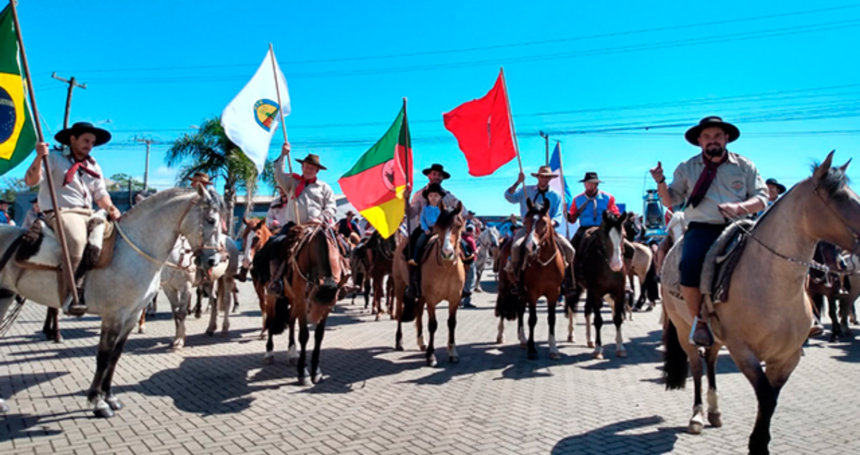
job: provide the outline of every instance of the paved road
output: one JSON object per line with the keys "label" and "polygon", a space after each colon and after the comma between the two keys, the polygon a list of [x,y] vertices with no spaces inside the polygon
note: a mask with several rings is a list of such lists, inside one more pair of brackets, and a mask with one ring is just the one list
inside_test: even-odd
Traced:
{"label": "paved road", "polygon": [[[515,341],[515,327],[507,326],[507,343],[495,345],[496,328],[491,295],[476,295],[477,310],[460,310],[457,334],[461,364],[448,365],[444,349],[447,309],[439,309],[441,345],[439,368],[427,368],[415,345],[413,327],[405,330],[405,352],[393,352],[395,323],[387,320],[376,322],[359,308],[342,301],[329,321],[321,360],[326,380],[313,388],[296,385],[295,370],[286,363],[286,337],[277,338],[276,364],[263,367],[264,342],[257,337],[260,316],[249,285],[240,284],[241,313],[232,319],[230,337],[205,337],[206,320],[190,320],[187,347],[178,353],[168,350],[174,329],[165,299],[161,298],[159,315],[147,324],[147,334],[132,334],[115,377],[115,390],[128,407],[111,420],[95,420],[86,408],[84,393],[92,376],[98,329],[96,318],[63,319],[64,344],[44,342],[39,331],[45,309],[29,305],[9,335],[0,342],[0,392],[13,410],[0,418],[0,454],[201,454],[205,453],[304,454],[576,454],[743,453],[756,412],[754,394],[726,353],[719,363],[719,382],[725,426],[720,429],[707,428],[699,437],[684,433],[692,404],[692,391],[665,392],[661,384],[659,311],[639,315],[624,325],[629,358],[615,358],[613,344],[608,345],[606,360],[593,360],[585,346],[582,320],[576,327],[579,344],[561,343],[562,360],[548,360],[545,309],[541,308],[538,330],[540,360],[530,361]],[[773,425],[773,453],[859,454],[860,430],[857,426],[860,343],[831,343],[815,339],[785,389]],[[614,327],[605,328],[605,340],[614,341]],[[567,321],[559,318],[559,331]]]}

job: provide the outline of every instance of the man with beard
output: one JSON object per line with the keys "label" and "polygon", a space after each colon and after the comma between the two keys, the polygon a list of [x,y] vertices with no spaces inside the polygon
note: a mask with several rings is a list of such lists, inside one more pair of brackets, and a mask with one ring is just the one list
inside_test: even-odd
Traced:
{"label": "man with beard", "polygon": [[686,201],[685,220],[688,224],[685,235],[680,265],[680,284],[690,314],[694,319],[693,327],[689,336],[689,343],[705,347],[711,346],[714,341],[710,325],[700,314],[702,297],[699,287],[704,260],[708,250],[731,220],[753,214],[763,209],[766,205],[768,195],[766,185],[751,160],[726,150],[726,145],[739,137],[739,131],[734,125],[722,121],[720,117],[712,116],[705,118],[686,132],[685,137],[688,142],[701,148],[702,152],[680,164],[674,172],[673,182],[667,185],[661,163],[650,171],[657,184],[660,197],[664,206],[672,206]]}

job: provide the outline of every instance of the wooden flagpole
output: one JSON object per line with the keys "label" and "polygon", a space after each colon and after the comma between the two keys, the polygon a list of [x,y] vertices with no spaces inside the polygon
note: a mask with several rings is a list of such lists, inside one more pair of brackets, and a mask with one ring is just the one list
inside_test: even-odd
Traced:
{"label": "wooden flagpole", "polygon": [[[520,173],[524,175],[524,171],[523,168],[514,124],[506,82],[504,74],[503,66],[500,71],[502,79],[509,116],[511,130],[517,158],[519,167]],[[525,178],[522,183],[523,189],[522,201],[524,209],[526,206],[526,189]]]}
{"label": "wooden flagpole", "polygon": [[565,234],[567,239],[570,239],[569,230],[569,223],[567,220],[567,208],[566,193],[565,188],[566,184],[564,178],[562,157],[561,154],[560,141],[556,141],[559,152],[559,172],[562,184],[562,192],[561,190],[562,202],[563,214],[562,214],[565,226]]}
{"label": "wooden flagpole", "polygon": [[[57,223],[57,234],[63,254],[63,262],[66,278],[69,284],[74,304],[79,305],[78,295],[75,286],[74,274],[61,215],[61,211],[58,205],[49,159],[42,160],[50,197]],[[30,72],[17,12],[15,0],[10,0],[11,9],[18,42],[20,49],[21,64],[25,75],[37,136],[39,143],[45,143]]]}
{"label": "wooden flagpole", "polygon": [[[287,133],[285,125],[285,120],[283,114],[282,104],[279,86],[278,68],[275,62],[275,56],[273,50],[273,46],[270,42],[269,49],[272,61],[273,72],[278,100],[278,110],[281,122],[281,128],[285,144],[288,143]],[[295,199],[293,206],[296,225],[300,224],[300,219],[298,207],[298,202],[293,191],[292,195],[288,193],[288,199]],[[287,153],[287,162],[290,175],[291,179],[293,172],[291,161],[291,156],[289,150]]]}
{"label": "wooden flagpole", "polygon": [[[404,195],[405,209],[407,233],[407,239],[408,239],[411,234],[411,217],[410,211],[411,205],[410,205],[412,186],[412,182],[410,181],[411,167],[413,163],[410,162],[411,139],[409,133],[407,115],[407,98],[403,96],[403,120],[401,126],[402,130],[404,123],[406,126],[406,141],[408,146],[406,151],[405,168],[405,173],[406,187]],[[411,242],[407,242],[407,247],[409,250],[407,252],[409,258],[412,258],[412,252],[409,248]]]}

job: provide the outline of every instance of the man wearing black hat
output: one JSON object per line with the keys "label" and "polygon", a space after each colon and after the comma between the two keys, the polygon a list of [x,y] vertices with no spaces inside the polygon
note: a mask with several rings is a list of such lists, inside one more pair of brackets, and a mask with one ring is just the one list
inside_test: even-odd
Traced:
{"label": "man wearing black hat", "polygon": [[699,288],[703,263],[708,250],[731,220],[756,213],[764,208],[767,200],[767,189],[754,164],[749,159],[728,151],[725,146],[739,137],[739,129],[717,117],[705,117],[700,123],[687,131],[685,137],[689,143],[701,148],[701,153],[680,164],[675,171],[672,183],[667,185],[660,162],[650,173],[658,185],[658,192],[665,207],[687,202],[683,217],[688,224],[684,240],[680,266],[680,283],[689,312],[694,321],[689,338],[691,344],[708,347],[714,342],[710,326],[701,310],[702,295]]}
{"label": "man wearing black hat", "polygon": [[[42,160],[49,160],[58,204],[62,214],[64,231],[71,259],[73,271],[78,278],[76,283],[63,283],[65,291],[61,291],[61,297],[65,298],[63,308],[65,312],[74,315],[82,315],[87,311],[82,292],[84,270],[78,270],[87,241],[87,221],[93,212],[92,207],[94,201],[99,207],[107,211],[111,219],[118,220],[121,212],[113,205],[100,168],[96,161],[90,154],[93,148],[107,143],[111,138],[111,133],[86,122],[80,122],[55,134],[55,140],[66,146],[62,152],[50,152],[47,143],[39,143],[36,147],[36,157],[25,175],[25,183],[29,186],[35,186],[43,180]],[[38,201],[47,222],[52,229],[57,230],[56,213],[49,194],[48,185],[42,184],[38,194]],[[80,296],[78,305],[74,305],[71,293],[76,290]],[[61,279],[67,279],[64,272]]]}
{"label": "man wearing black hat", "polygon": [[619,217],[620,212],[616,204],[614,196],[598,189],[599,184],[602,183],[596,172],[586,172],[584,178],[578,182],[583,183],[585,191],[574,197],[567,217],[569,223],[574,223],[578,220],[579,226],[571,241],[574,249],[579,250],[582,238],[587,230],[601,225],[604,211],[608,211]]}
{"label": "man wearing black hat", "polygon": [[[448,179],[452,176],[444,169],[443,165],[437,163],[423,170],[423,174],[428,177],[429,183],[424,187],[413,191],[409,214],[412,218],[411,225],[413,229],[420,225],[420,215],[427,202],[422,195],[424,190],[430,185],[434,183],[441,185],[443,181]],[[456,207],[459,201],[451,192],[446,190],[442,201],[448,208]]]}

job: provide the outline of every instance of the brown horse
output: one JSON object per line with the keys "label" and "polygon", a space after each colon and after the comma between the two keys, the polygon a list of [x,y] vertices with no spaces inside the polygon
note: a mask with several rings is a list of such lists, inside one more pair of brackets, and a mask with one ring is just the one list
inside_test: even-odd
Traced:
{"label": "brown horse", "polygon": [[397,249],[395,271],[395,290],[398,300],[397,317],[398,323],[395,344],[395,350],[402,350],[402,322],[411,320],[411,315],[415,317],[419,349],[424,350],[424,338],[421,330],[423,307],[427,304],[429,341],[425,351],[427,364],[432,367],[438,365],[435,353],[435,333],[438,325],[435,310],[437,305],[445,299],[448,303],[448,359],[450,363],[458,363],[459,359],[455,342],[456,314],[462,294],[465,278],[465,271],[461,255],[460,238],[465,224],[462,215],[462,202],[452,209],[443,208],[433,228],[431,239],[428,242],[421,263],[422,285],[422,293],[413,309],[405,308],[413,302],[405,302],[402,293],[408,280],[402,276],[406,268],[402,252],[409,239],[403,239]]}
{"label": "brown horse", "polygon": [[[390,281],[393,267],[393,257],[396,246],[395,238],[392,236],[387,239],[383,239],[377,230],[371,236],[366,245],[370,252],[372,260],[368,274],[372,281],[373,291],[373,304],[372,311],[377,322],[386,311],[390,312],[391,320],[395,318],[393,307],[393,296],[386,285],[386,278]],[[385,296],[385,308],[383,308],[382,300]],[[365,307],[367,309],[367,300]]]}
{"label": "brown horse", "polygon": [[[244,281],[247,273],[252,267],[254,257],[273,235],[266,225],[265,219],[250,219],[243,218],[244,227],[239,238],[242,238],[243,254],[242,269],[239,280]],[[252,279],[256,295],[257,295],[262,315],[262,329],[260,335],[262,338],[266,332],[267,302],[265,292],[266,283],[263,283],[252,274]]]}
{"label": "brown horse", "polygon": [[[290,247],[284,259],[288,261],[288,271],[284,275],[284,291],[288,298],[277,298],[268,309],[269,334],[264,361],[270,364],[273,359],[273,336],[282,333],[289,324],[291,334],[290,338],[291,348],[293,343],[292,334],[293,326],[298,322],[300,350],[297,363],[299,384],[307,385],[309,380],[316,384],[322,380],[322,372],[319,366],[321,345],[325,331],[326,320],[336,302],[339,291],[349,278],[334,231],[323,224],[312,222],[307,224],[292,228],[291,234],[297,239]],[[314,346],[311,358],[309,374],[306,364],[306,349],[309,338],[308,322],[316,324],[314,336]]]}
{"label": "brown horse", "polygon": [[[626,275],[622,255],[624,233],[623,224],[627,217],[626,212],[617,217],[610,212],[606,211],[599,227],[583,238],[575,260],[575,273],[576,283],[572,292],[565,297],[569,315],[571,320],[569,340],[572,336],[573,322],[577,304],[583,290],[587,291],[585,310],[588,342],[589,347],[594,346],[593,358],[603,359],[603,347],[601,333],[603,322],[601,311],[604,296],[608,297],[616,330],[616,357],[626,357],[627,353],[623,343],[622,326],[625,308],[625,279]],[[590,316],[593,316],[596,340],[592,341],[589,323]]]}
{"label": "brown horse", "polygon": [[[527,233],[523,241],[524,254],[523,259],[525,269],[523,278],[524,292],[520,299],[506,298],[507,302],[518,304],[518,326],[521,339],[525,308],[527,304],[529,311],[529,334],[527,342],[528,359],[537,359],[537,352],[534,339],[534,329],[537,322],[537,301],[542,297],[546,297],[548,317],[550,359],[557,360],[561,358],[557,345],[555,335],[556,307],[560,294],[560,289],[565,273],[565,261],[557,244],[552,220],[548,215],[549,206],[545,205],[541,208],[534,207],[531,200],[527,199],[527,212],[524,218],[524,228]],[[504,317],[500,316],[498,340],[503,338],[503,325]]]}
{"label": "brown horse", "polygon": [[[631,292],[635,295],[634,276],[638,281],[640,293],[634,307],[640,309],[646,300],[647,296],[645,287],[646,277],[652,267],[653,260],[651,248],[641,243],[625,240],[624,243],[625,252],[632,249],[632,255],[626,253],[625,256],[633,256],[629,259],[625,257],[624,261],[625,269],[628,277]],[[646,311],[650,311],[653,307],[650,304]],[[632,312],[629,317],[632,321]],[[629,307],[627,311],[633,311]]]}
{"label": "brown horse", "polygon": [[[716,360],[721,346],[725,345],[736,364],[753,387],[758,401],[758,414],[748,447],[752,454],[769,454],[770,425],[780,391],[801,359],[801,349],[807,338],[812,319],[811,307],[804,286],[808,267],[818,241],[829,241],[854,254],[860,253],[860,197],[847,185],[846,166],[832,167],[832,151],[821,165],[815,167],[812,177],[799,183],[768,209],[756,224],[731,278],[730,292],[724,302],[714,305],[711,319],[716,343],[705,351],[709,386],[708,395],[708,421],[717,428],[722,422],[718,406],[715,379]],[[687,430],[695,434],[701,432],[704,424],[701,391],[702,362],[697,347],[686,342],[692,321],[678,286],[678,267],[682,245],[682,240],[667,255],[662,276],[664,308],[668,317],[664,325],[665,369],[667,389],[684,388],[689,365],[692,367],[695,393],[693,415]]]}

